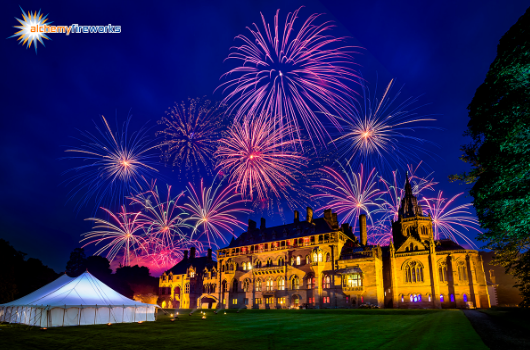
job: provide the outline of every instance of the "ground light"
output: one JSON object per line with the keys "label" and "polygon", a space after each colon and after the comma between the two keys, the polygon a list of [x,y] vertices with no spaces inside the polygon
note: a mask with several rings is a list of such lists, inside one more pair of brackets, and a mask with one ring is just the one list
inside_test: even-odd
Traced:
{"label": "ground light", "polygon": [[113,323],[108,323],[107,326],[111,326],[112,324]]}
{"label": "ground light", "polygon": [[47,330],[47,328],[45,327],[42,328],[39,329],[43,331]]}

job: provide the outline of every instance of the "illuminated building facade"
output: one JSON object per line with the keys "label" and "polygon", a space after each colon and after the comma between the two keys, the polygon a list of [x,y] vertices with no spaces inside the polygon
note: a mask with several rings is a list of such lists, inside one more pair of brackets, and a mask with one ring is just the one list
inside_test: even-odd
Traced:
{"label": "illuminated building facade", "polygon": [[323,218],[313,218],[313,210],[307,207],[306,220],[300,220],[298,211],[294,211],[294,223],[268,228],[263,217],[259,226],[250,219],[248,229],[226,247],[217,251],[217,264],[212,259],[210,250],[207,257],[196,258],[193,248],[188,256],[160,277],[161,307],[186,308],[294,308],[303,307],[316,308],[357,307],[364,304],[398,308],[438,308],[465,307],[470,303],[478,307],[490,307],[487,286],[481,258],[476,250],[468,250],[449,240],[434,240],[432,221],[429,216],[424,216],[407,180],[406,189],[399,213],[399,220],[392,224],[393,240],[389,246],[383,247],[367,244],[366,215],[359,217],[360,239],[354,236],[348,224],[339,225],[337,214],[325,209]]}

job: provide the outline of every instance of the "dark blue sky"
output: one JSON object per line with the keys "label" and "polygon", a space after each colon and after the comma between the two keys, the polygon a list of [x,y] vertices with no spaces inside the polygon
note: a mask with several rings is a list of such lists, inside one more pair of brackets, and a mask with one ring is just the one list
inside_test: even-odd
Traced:
{"label": "dark blue sky", "polygon": [[[45,48],[40,45],[37,56],[32,48],[27,50],[14,39],[0,40],[1,64],[0,151],[2,156],[0,215],[0,237],[8,240],[18,249],[38,258],[58,271],[63,271],[70,252],[78,243],[80,235],[91,228],[83,219],[92,213],[88,208],[77,215],[72,204],[67,203],[68,189],[60,184],[65,179],[61,174],[72,165],[60,160],[64,155],[65,146],[75,144],[71,137],[79,135],[77,129],[91,130],[99,115],[125,117],[131,109],[134,127],[150,122],[152,126],[175,101],[206,95],[219,100],[221,95],[213,92],[228,65],[223,63],[235,36],[246,32],[245,27],[260,20],[260,10],[270,22],[277,8],[281,9],[281,18],[303,4],[302,20],[314,12],[323,12],[338,25],[333,34],[351,36],[350,43],[364,47],[364,54],[355,57],[368,81],[378,73],[381,83],[396,77],[398,85],[405,84],[404,97],[422,95],[420,102],[430,104],[421,111],[440,115],[433,125],[444,130],[425,131],[422,136],[439,145],[428,150],[439,157],[428,162],[447,197],[466,190],[465,186],[449,183],[446,176],[467,169],[458,159],[460,145],[468,141],[461,137],[468,120],[466,108],[496,55],[498,41],[526,10],[527,1],[313,1],[268,1],[189,1],[118,3],[103,1],[80,2],[14,1],[3,2],[1,13],[1,36],[6,38],[14,34],[15,16],[20,17],[19,5],[26,11],[42,10],[55,25],[86,24],[99,25],[113,24],[122,26],[121,34],[52,35]],[[167,180],[177,186],[177,180],[168,172]],[[459,203],[472,200],[468,197]]]}

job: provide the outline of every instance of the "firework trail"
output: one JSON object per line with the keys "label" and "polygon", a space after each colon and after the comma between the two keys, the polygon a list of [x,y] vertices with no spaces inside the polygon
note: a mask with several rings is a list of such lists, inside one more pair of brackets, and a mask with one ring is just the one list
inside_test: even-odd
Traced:
{"label": "firework trail", "polygon": [[341,165],[342,174],[330,167],[324,167],[322,171],[324,175],[323,184],[319,184],[312,186],[320,192],[311,198],[321,199],[327,205],[319,209],[334,208],[339,215],[345,214],[341,222],[349,222],[353,227],[355,233],[358,217],[363,212],[366,214],[372,225],[373,223],[371,212],[371,208],[377,209],[379,206],[376,201],[376,197],[382,192],[377,188],[377,174],[374,167],[370,173],[366,175],[362,164],[360,167],[360,173],[355,173],[349,166],[349,172]]}
{"label": "firework trail", "polygon": [[133,260],[138,261],[138,257],[145,254],[145,247],[146,241],[143,229],[143,224],[140,218],[141,212],[132,213],[128,213],[125,206],[122,206],[122,211],[116,215],[106,208],[100,208],[110,217],[110,221],[98,218],[87,218],[85,220],[94,222],[93,230],[87,233],[83,234],[84,238],[80,242],[87,241],[83,247],[93,243],[95,245],[104,244],[94,255],[100,255],[106,252],[107,259],[112,262],[118,253],[122,256],[122,264],[125,266],[130,266]]}
{"label": "firework trail", "polygon": [[477,245],[463,233],[458,230],[458,227],[467,231],[473,230],[482,233],[477,227],[479,226],[478,220],[470,211],[471,203],[469,203],[453,207],[455,200],[464,193],[460,193],[449,199],[443,198],[443,192],[439,191],[436,198],[422,198],[422,202],[427,209],[427,213],[431,216],[433,222],[434,238],[436,240],[444,238],[449,238],[457,243],[459,238],[477,250]]}
{"label": "firework trail", "polygon": [[167,194],[165,198],[160,196],[155,180],[150,185],[150,189],[130,198],[132,204],[140,205],[142,209],[140,218],[143,223],[144,230],[149,238],[151,245],[159,245],[166,248],[174,246],[177,247],[185,247],[190,239],[189,235],[184,233],[183,229],[193,229],[193,225],[188,224],[186,218],[189,214],[185,211],[184,207],[178,204],[179,199],[185,196],[183,192],[173,198],[171,195],[171,186],[167,186]]}
{"label": "firework trail", "polygon": [[230,182],[235,183],[235,190],[241,192],[244,197],[249,197],[253,201],[254,193],[259,201],[272,195],[277,198],[288,189],[292,187],[292,183],[295,179],[294,174],[299,173],[306,160],[303,156],[299,155],[294,148],[296,142],[301,141],[290,136],[296,132],[291,123],[282,124],[277,120],[272,120],[266,116],[262,115],[251,120],[246,118],[240,122],[234,122],[227,134],[220,142],[216,155],[218,159],[218,168],[230,174]]}
{"label": "firework trail", "polygon": [[236,227],[242,229],[245,224],[236,218],[236,214],[250,213],[252,210],[239,206],[249,201],[241,198],[241,194],[237,191],[234,183],[230,183],[222,188],[222,180],[215,186],[216,178],[210,187],[205,187],[203,178],[200,187],[197,191],[190,182],[187,188],[190,194],[187,198],[191,202],[184,204],[191,214],[190,220],[195,221],[194,233],[199,232],[199,238],[204,236],[205,244],[209,247],[220,247],[218,243],[225,244],[229,242],[224,233],[229,233],[235,237],[237,236],[232,232]]}
{"label": "firework trail", "polygon": [[315,23],[321,14],[313,14],[302,24],[299,30],[295,30],[295,23],[300,9],[288,14],[283,29],[280,23],[278,10],[274,18],[273,31],[262,14],[263,33],[255,23],[253,29],[247,27],[251,36],[238,35],[236,39],[241,40],[243,45],[232,47],[228,59],[236,60],[241,64],[220,77],[229,79],[218,87],[228,93],[223,101],[235,115],[236,121],[247,115],[270,115],[284,123],[294,124],[299,139],[302,125],[310,136],[311,142],[325,144],[330,137],[322,123],[316,115],[315,111],[322,112],[333,125],[340,129],[339,123],[331,112],[341,115],[348,112],[349,97],[355,92],[344,83],[348,81],[358,82],[356,71],[348,67],[352,62],[353,47],[340,46],[345,38],[334,37],[327,32],[335,26],[329,21],[319,24]]}
{"label": "firework trail", "polygon": [[213,155],[216,149],[218,140],[223,129],[223,110],[218,103],[214,103],[204,98],[199,98],[195,99],[188,99],[188,103],[182,102],[173,106],[166,111],[166,116],[161,119],[157,124],[164,125],[165,129],[156,133],[159,135],[164,135],[164,141],[160,144],[163,154],[163,158],[166,162],[178,167],[180,172],[186,171],[190,171],[194,174],[202,169],[210,172]]}
{"label": "firework trail", "polygon": [[121,132],[113,133],[106,119],[102,116],[104,127],[100,128],[96,123],[97,133],[85,132],[81,133],[83,139],[79,139],[84,145],[66,150],[66,152],[77,154],[75,156],[64,158],[81,160],[83,164],[66,171],[65,174],[74,173],[66,183],[75,185],[70,192],[70,200],[80,193],[82,198],[77,205],[78,209],[83,206],[88,204],[90,200],[94,199],[96,210],[103,201],[111,201],[115,198],[119,199],[121,204],[122,199],[134,190],[138,191],[142,189],[140,182],[143,177],[151,177],[158,171],[154,167],[157,156],[150,152],[157,146],[152,144],[144,128],[132,133],[129,138],[128,130],[131,117],[129,116],[123,125]]}
{"label": "firework trail", "polygon": [[390,92],[393,85],[393,79],[389,83],[380,99],[371,99],[369,91],[364,81],[359,79],[362,90],[363,100],[355,103],[351,109],[348,117],[337,117],[342,123],[343,130],[342,135],[333,140],[341,152],[342,157],[346,159],[347,163],[355,167],[359,164],[377,167],[383,173],[388,166],[403,166],[408,160],[419,160],[418,153],[427,154],[423,145],[429,141],[410,135],[419,129],[429,129],[420,124],[424,122],[432,121],[436,119],[420,116],[415,112],[419,107],[412,106],[417,102],[417,98],[409,98],[400,103],[396,102],[402,90],[391,96]]}

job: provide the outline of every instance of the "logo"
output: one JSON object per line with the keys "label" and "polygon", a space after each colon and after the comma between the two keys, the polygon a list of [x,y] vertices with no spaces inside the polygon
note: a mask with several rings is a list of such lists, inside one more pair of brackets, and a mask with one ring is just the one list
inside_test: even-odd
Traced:
{"label": "logo", "polygon": [[12,27],[19,29],[16,33],[8,38],[18,37],[19,44],[26,45],[26,49],[30,48],[33,45],[37,54],[37,43],[39,42],[45,47],[44,41],[41,39],[52,40],[47,34],[53,33],[56,34],[65,34],[68,36],[74,33],[82,34],[83,33],[121,33],[121,26],[111,25],[113,24],[103,25],[84,25],[74,24],[67,26],[50,25],[54,22],[48,22],[48,15],[44,16],[41,14],[41,10],[33,13],[29,12],[26,14],[22,8],[20,7],[23,19],[15,18],[21,25]]}

